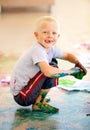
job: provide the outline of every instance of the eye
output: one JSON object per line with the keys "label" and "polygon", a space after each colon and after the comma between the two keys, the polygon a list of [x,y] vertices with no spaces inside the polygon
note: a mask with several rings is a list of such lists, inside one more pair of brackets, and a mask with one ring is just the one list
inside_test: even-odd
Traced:
{"label": "eye", "polygon": [[46,34],[48,32],[45,31],[42,33]]}
{"label": "eye", "polygon": [[57,32],[53,32],[54,35],[57,35]]}

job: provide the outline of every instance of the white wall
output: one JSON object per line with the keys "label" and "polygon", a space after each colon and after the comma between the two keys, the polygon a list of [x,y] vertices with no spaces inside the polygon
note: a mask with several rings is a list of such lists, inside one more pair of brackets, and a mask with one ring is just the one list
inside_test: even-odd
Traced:
{"label": "white wall", "polygon": [[54,15],[60,20],[61,26],[61,38],[60,40],[64,43],[62,44],[68,43],[70,45],[79,43],[83,42],[87,42],[89,41],[90,43],[90,0],[56,0],[56,6],[54,7],[55,9]]}

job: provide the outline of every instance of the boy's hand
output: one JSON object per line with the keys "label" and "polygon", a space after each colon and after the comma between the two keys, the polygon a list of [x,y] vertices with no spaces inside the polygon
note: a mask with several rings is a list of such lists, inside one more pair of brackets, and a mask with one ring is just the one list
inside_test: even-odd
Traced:
{"label": "boy's hand", "polygon": [[87,73],[87,71],[83,65],[79,62],[77,63],[76,63],[75,67],[79,67],[80,68],[80,72],[84,74],[85,76]]}

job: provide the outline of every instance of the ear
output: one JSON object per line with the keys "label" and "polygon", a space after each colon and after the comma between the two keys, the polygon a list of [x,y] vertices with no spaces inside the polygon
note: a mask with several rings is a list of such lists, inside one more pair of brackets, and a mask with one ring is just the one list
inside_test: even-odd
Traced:
{"label": "ear", "polygon": [[34,35],[37,39],[38,33],[38,32],[34,32]]}
{"label": "ear", "polygon": [[60,34],[58,34],[58,39],[60,36]]}

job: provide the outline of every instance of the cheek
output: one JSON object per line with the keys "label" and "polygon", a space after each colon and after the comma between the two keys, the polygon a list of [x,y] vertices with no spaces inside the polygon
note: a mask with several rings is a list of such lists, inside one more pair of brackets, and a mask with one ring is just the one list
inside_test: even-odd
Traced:
{"label": "cheek", "polygon": [[59,38],[59,36],[56,36],[55,39],[58,40]]}
{"label": "cheek", "polygon": [[45,37],[44,39],[44,36],[41,36],[39,39],[42,41],[44,41]]}

